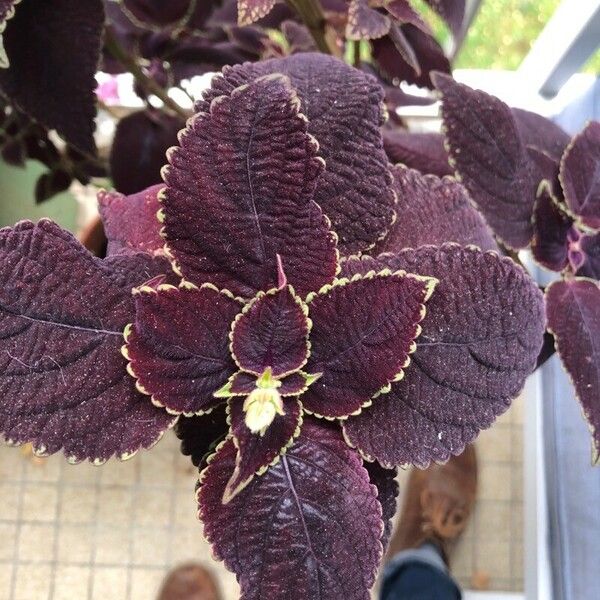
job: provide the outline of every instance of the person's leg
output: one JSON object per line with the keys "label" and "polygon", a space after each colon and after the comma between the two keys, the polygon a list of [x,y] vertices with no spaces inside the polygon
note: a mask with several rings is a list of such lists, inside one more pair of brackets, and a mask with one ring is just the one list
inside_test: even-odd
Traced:
{"label": "person's leg", "polygon": [[460,600],[461,594],[460,589],[449,573],[449,558],[455,543],[465,527],[475,501],[477,482],[477,464],[474,448],[469,446],[461,456],[452,458],[444,465],[433,465],[424,471],[414,470],[411,474],[400,519],[388,551],[380,595],[380,600]]}

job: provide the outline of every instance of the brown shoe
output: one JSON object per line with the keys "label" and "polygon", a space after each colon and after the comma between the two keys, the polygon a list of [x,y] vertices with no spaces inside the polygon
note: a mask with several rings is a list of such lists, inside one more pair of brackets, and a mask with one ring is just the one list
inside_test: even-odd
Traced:
{"label": "brown shoe", "polygon": [[198,564],[185,564],[171,571],[164,580],[161,590],[158,596],[158,600],[221,600],[221,596],[216,582],[210,571]]}
{"label": "brown shoe", "polygon": [[456,541],[465,528],[475,502],[477,486],[477,461],[474,446],[469,445],[459,457],[453,457],[444,465],[433,464],[426,470],[413,469],[410,476],[400,518],[388,550],[388,559],[401,550],[417,547],[428,541],[439,547],[446,563],[449,564],[449,557]]}

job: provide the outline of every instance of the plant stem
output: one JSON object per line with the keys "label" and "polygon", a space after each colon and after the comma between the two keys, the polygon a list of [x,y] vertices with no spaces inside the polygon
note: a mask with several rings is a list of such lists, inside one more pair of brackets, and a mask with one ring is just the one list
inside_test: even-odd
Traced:
{"label": "plant stem", "polygon": [[190,115],[168,95],[166,91],[153,79],[147,76],[135,60],[120,44],[108,28],[105,33],[105,46],[115,59],[121,63],[134,77],[147,92],[159,98],[164,104],[167,107],[175,113],[185,119]]}
{"label": "plant stem", "polygon": [[325,28],[326,22],[324,14],[320,4],[318,0],[287,0],[288,5],[297,12],[306,26],[308,28],[320,51],[327,54],[335,54],[334,49],[330,45],[325,34]]}

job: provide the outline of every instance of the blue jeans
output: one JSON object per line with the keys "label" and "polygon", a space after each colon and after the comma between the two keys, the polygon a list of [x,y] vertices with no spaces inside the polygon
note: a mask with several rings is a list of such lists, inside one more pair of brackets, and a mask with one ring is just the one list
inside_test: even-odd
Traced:
{"label": "blue jeans", "polygon": [[396,554],[384,569],[380,600],[460,600],[462,596],[459,588],[450,575],[441,554],[435,545],[426,543],[418,548],[403,551]]}

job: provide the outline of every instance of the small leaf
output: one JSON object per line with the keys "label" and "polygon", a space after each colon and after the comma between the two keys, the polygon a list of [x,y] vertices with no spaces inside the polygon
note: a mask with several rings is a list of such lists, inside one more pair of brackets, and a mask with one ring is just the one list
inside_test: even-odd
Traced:
{"label": "small leaf", "polygon": [[465,17],[466,0],[425,0],[447,23],[454,37],[457,37],[461,34]]}
{"label": "small leaf", "polygon": [[545,186],[536,202],[534,212],[534,236],[532,242],[532,253],[536,261],[546,268],[555,271],[561,271],[568,265],[568,250],[567,235],[572,226],[573,221],[558,204]]}
{"label": "small leaf", "polygon": [[212,545],[216,557],[224,561],[227,568],[236,573],[241,587],[241,600],[251,600],[287,598],[291,600],[321,599],[368,600],[382,553],[380,538],[382,530],[381,511],[375,487],[370,484],[368,475],[356,453],[346,446],[338,429],[307,421],[298,439],[277,464],[260,477],[256,478],[228,504],[222,504],[223,493],[235,467],[236,450],[232,440],[228,440],[212,458],[208,468],[203,472],[198,493],[200,516],[204,523],[204,534]]}
{"label": "small leaf", "polygon": [[515,120],[521,139],[526,146],[530,146],[536,149],[546,153],[556,161],[560,161],[562,155],[570,140],[569,136],[562,128],[543,116],[526,110],[516,108],[512,108],[511,111]]}
{"label": "small leaf", "polygon": [[147,109],[132,113],[119,121],[116,130],[109,158],[111,175],[115,189],[123,194],[130,195],[141,191],[153,185],[161,183],[161,168],[167,163],[166,154],[167,150],[178,143],[177,133],[186,126],[181,118],[172,116],[156,109]]}
{"label": "small leaf", "polygon": [[450,155],[457,171],[473,199],[496,234],[510,247],[517,249],[526,247],[531,240],[533,207],[538,183],[533,176],[530,162],[520,138],[516,124],[509,107],[500,100],[481,91],[477,91],[455,81],[451,77],[437,73],[434,77],[436,86],[442,95],[442,112],[445,136],[450,149]]}
{"label": "small leaf", "polygon": [[51,454],[61,450],[73,462],[88,460],[101,463],[113,456],[127,458],[141,448],[150,448],[173,423],[174,418],[156,407],[135,390],[133,381],[126,371],[126,362],[120,352],[123,341],[123,329],[133,315],[132,287],[154,276],[162,264],[140,255],[102,260],[94,257],[69,234],[50,221],[42,220],[36,225],[28,221],[0,231],[0,430],[6,439],[16,443],[31,442],[39,454]]}
{"label": "small leaf", "polygon": [[[600,232],[592,235],[582,235],[578,242],[578,248],[582,255],[582,263],[576,272],[577,276],[588,277],[598,280],[600,279]],[[574,248],[570,250],[573,252]]]}
{"label": "small leaf", "polygon": [[392,169],[395,180],[395,190],[397,194],[397,208],[398,218],[387,237],[377,247],[376,252],[396,252],[409,247],[415,248],[425,245],[440,245],[446,242],[454,242],[464,245],[473,244],[485,250],[497,250],[497,246],[490,230],[482,217],[472,205],[466,189],[459,183],[449,178],[440,179],[433,175],[422,176],[418,171],[398,166]]}
{"label": "small leaf", "polygon": [[316,143],[306,130],[306,121],[299,113],[299,101],[285,76],[271,75],[257,80],[213,101],[208,112],[199,112],[180,137],[181,147],[169,154],[170,164],[165,173],[166,188],[163,201],[166,242],[178,268],[186,278],[198,284],[208,281],[244,297],[253,297],[257,291],[277,286],[277,254],[281,255],[290,283],[301,297],[331,281],[337,269],[335,237],[320,209],[312,199],[318,177],[322,170],[322,161],[316,157]]}
{"label": "small leaf", "polygon": [[[390,186],[392,180],[382,142],[380,128],[384,121],[382,88],[375,79],[333,57],[314,53],[301,53],[287,58],[248,63],[223,70],[223,74],[214,78],[211,89],[204,93],[204,100],[197,105],[198,110],[206,111],[209,102],[220,95],[230,95],[234,87],[250,82],[263,75],[279,72],[288,76],[302,103],[301,109],[308,119],[308,130],[318,141],[320,154],[326,162],[326,169],[319,177],[315,193],[315,200],[331,220],[333,230],[338,234],[340,251],[347,254],[368,250],[386,233],[394,218],[394,198]],[[303,291],[294,286],[298,294]]]}
{"label": "small leaf", "polygon": [[13,18],[8,21],[3,35],[4,45],[10,64],[9,68],[0,70],[0,89],[16,106],[49,129],[56,129],[65,140],[86,154],[95,154],[94,133],[96,72],[101,46],[101,38],[104,22],[103,0],[89,0],[85,2],[75,2],[71,0],[22,0]]}
{"label": "small leaf", "polygon": [[188,417],[182,416],[177,420],[174,429],[175,434],[181,442],[180,450],[183,455],[190,456],[193,465],[202,469],[207,466],[207,459],[216,449],[219,443],[223,441],[229,432],[229,426],[227,419],[226,404],[222,404],[207,414]]}
{"label": "small leaf", "polygon": [[380,73],[388,80],[400,80],[423,87],[434,89],[430,74],[435,71],[450,73],[452,68],[442,48],[432,35],[425,33],[418,27],[408,23],[399,28],[418,61],[419,67],[418,71],[403,57],[394,41],[388,36],[372,41],[373,58]]}
{"label": "small leaf", "polygon": [[126,354],[130,362],[130,370],[137,380],[140,391],[152,396],[153,402],[174,413],[199,414],[209,411],[222,401],[212,395],[224,385],[236,369],[229,352],[229,334],[231,323],[242,308],[241,304],[228,294],[209,286],[200,288],[180,287],[165,285],[156,290],[142,287],[135,295],[136,315],[134,324],[126,333]]}
{"label": "small leaf", "polygon": [[552,283],[546,290],[546,299],[549,330],[554,334],[557,351],[572,380],[591,431],[593,443],[593,462],[597,464],[600,454],[600,294],[598,283],[588,279],[576,278]]}
{"label": "small leaf", "polygon": [[594,121],[589,123],[583,131],[573,138],[562,159],[560,169],[560,178],[567,206],[586,226],[596,229],[600,229],[600,122]]}
{"label": "small leaf", "polygon": [[444,146],[444,139],[442,135],[437,133],[413,133],[400,129],[395,129],[391,131],[383,131],[383,137],[384,147],[391,162],[396,163],[402,163],[408,167],[418,170],[425,174],[433,174],[439,176],[451,175],[453,171],[448,160],[448,154]]}
{"label": "small leaf", "polygon": [[34,194],[36,203],[39,204],[55,196],[55,195],[68,190],[72,182],[72,175],[68,172],[60,168],[41,174],[36,183]]}
{"label": "small leaf", "polygon": [[393,385],[390,393],[381,395],[359,415],[344,422],[345,437],[365,455],[387,467],[413,464],[425,469],[431,461],[444,462],[453,454],[460,454],[467,443],[473,440],[481,429],[489,427],[497,416],[505,411],[522,388],[526,378],[534,369],[543,338],[544,324],[543,302],[539,289],[519,266],[495,253],[448,244],[440,248],[428,247],[372,258],[347,260],[343,265],[346,276],[384,267],[405,269],[411,272],[438,278],[439,282],[427,306],[427,314],[422,323],[423,330],[404,378]]}
{"label": "small leaf", "polygon": [[420,330],[419,323],[425,315],[425,304],[433,289],[435,280],[399,273],[383,273],[376,276],[373,271],[360,280],[339,280],[309,299],[310,318],[314,321],[311,336],[311,355],[305,371],[323,374],[302,396],[303,407],[308,411],[324,417],[344,417],[360,411],[363,406],[370,404],[372,397],[385,386],[402,377]]}
{"label": "small leaf", "polygon": [[292,443],[294,439],[299,435],[302,421],[302,407],[298,399],[287,399],[284,403],[284,414],[276,416],[263,434],[254,433],[246,426],[243,408],[243,398],[233,398],[229,403],[231,431],[235,439],[235,444],[238,450],[235,469],[224,491],[223,502],[228,503],[242,490],[247,486],[255,475],[262,475],[268,467],[277,463],[280,457]]}
{"label": "small leaf", "polygon": [[240,26],[249,25],[268,15],[275,5],[276,0],[237,0],[238,4],[238,22]]}
{"label": "small leaf", "polygon": [[393,529],[393,520],[396,514],[398,496],[400,491],[398,483],[396,479],[397,473],[396,469],[387,469],[381,466],[376,462],[365,463],[365,467],[368,471],[371,483],[377,487],[378,493],[378,499],[382,507],[382,518],[384,525],[384,529],[381,540],[385,554]]}
{"label": "small leaf", "polygon": [[350,0],[346,30],[346,38],[350,40],[373,39],[379,38],[388,33],[391,24],[389,18],[384,14],[368,6],[368,0]]}
{"label": "small leaf", "polygon": [[[282,397],[298,395],[302,393],[320,377],[320,375],[310,375],[301,371],[297,371],[287,376],[280,380],[281,385],[276,389]],[[257,377],[253,374],[240,371],[232,376],[227,384],[218,393],[224,397],[249,395],[256,387]]]}
{"label": "small leaf", "polygon": [[385,10],[401,23],[409,23],[419,28],[426,33],[431,33],[431,29],[416,10],[412,7],[408,0],[391,0],[384,5]]}
{"label": "small leaf", "polygon": [[238,365],[241,369],[259,376],[269,367],[274,378],[278,378],[298,370],[305,364],[309,354],[308,337],[310,325],[307,315],[308,311],[305,305],[289,286],[278,289],[274,289],[267,293],[262,293],[245,306],[242,313],[236,320],[232,330],[231,341],[231,350]]}
{"label": "small leaf", "polygon": [[98,205],[108,243],[107,255],[123,254],[133,251],[141,251],[154,255],[163,254],[164,240],[159,236],[160,224],[157,218],[157,213],[160,207],[158,200],[158,194],[165,186],[157,185],[136,194],[126,196],[118,192],[99,191],[98,196]]}

